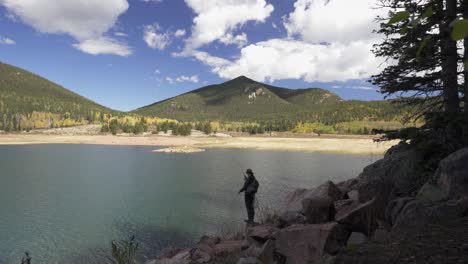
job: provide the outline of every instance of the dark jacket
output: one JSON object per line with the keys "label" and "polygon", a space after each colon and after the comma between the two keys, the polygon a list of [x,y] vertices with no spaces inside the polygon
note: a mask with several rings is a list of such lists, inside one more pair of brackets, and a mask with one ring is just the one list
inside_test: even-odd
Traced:
{"label": "dark jacket", "polygon": [[245,192],[245,196],[246,195],[252,195],[255,193],[248,193],[244,191],[246,191],[249,186],[249,185],[253,183],[255,179],[254,175],[250,175],[246,178],[245,178],[243,187],[239,190],[239,194],[241,192]]}

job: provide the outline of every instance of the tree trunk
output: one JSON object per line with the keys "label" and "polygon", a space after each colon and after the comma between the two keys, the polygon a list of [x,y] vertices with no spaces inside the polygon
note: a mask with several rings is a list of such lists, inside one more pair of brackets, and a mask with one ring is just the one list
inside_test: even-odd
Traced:
{"label": "tree trunk", "polygon": [[[465,119],[468,124],[468,37],[464,39],[464,61],[466,62],[464,68],[464,111]],[[464,19],[468,19],[468,0],[464,0],[462,5],[463,11],[463,17]]]}
{"label": "tree trunk", "polygon": [[444,19],[441,30],[442,37],[442,78],[444,90],[444,100],[445,112],[451,114],[455,114],[460,111],[457,76],[457,49],[456,42],[451,39],[451,32],[450,23],[457,18],[457,0],[446,0]]}

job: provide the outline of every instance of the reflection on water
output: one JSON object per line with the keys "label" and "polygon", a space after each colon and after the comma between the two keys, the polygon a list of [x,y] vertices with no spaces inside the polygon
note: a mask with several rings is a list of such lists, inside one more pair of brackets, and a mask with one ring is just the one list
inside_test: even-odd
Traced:
{"label": "reflection on water", "polygon": [[381,156],[357,156],[340,154],[230,149],[215,149],[195,154],[180,154],[152,153],[150,147],[95,146],[86,145],[34,145],[30,146],[0,146],[0,264],[18,262],[26,249],[31,252],[34,263],[102,263],[101,258],[108,253],[109,244],[112,239],[123,239],[134,233],[140,242],[142,257],[151,257],[160,249],[170,244],[185,245],[192,243],[203,233],[215,232],[239,225],[244,217],[243,198],[237,192],[242,183],[242,173],[248,166],[254,170],[261,184],[258,199],[261,206],[277,206],[288,192],[299,187],[312,187],[328,179],[338,181],[357,176],[364,166],[376,160]]}

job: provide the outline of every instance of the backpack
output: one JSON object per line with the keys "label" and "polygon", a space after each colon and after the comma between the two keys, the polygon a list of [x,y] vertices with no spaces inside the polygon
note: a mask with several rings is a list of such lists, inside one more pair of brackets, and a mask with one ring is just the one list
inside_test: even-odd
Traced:
{"label": "backpack", "polygon": [[249,185],[246,191],[250,194],[251,193],[255,193],[253,194],[257,193],[259,187],[259,183],[256,178],[255,178],[253,182]]}

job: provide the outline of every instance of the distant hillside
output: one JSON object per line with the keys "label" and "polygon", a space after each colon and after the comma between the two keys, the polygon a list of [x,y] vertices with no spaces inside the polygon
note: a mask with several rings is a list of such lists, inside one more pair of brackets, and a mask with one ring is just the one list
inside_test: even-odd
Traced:
{"label": "distant hillside", "polygon": [[68,126],[80,124],[99,118],[101,114],[114,112],[114,111],[85,98],[41,77],[19,68],[4,63],[0,63],[0,130],[18,130],[36,128],[44,128],[62,126]]}
{"label": "distant hillside", "polygon": [[212,120],[231,121],[265,121],[272,120],[317,121],[328,123],[365,120],[374,121],[392,121],[402,117],[404,111],[392,105],[387,101],[345,101],[332,92],[318,88],[300,89],[289,89],[271,86],[251,80],[246,77],[242,76],[225,83],[207,86],[175,97],[134,110],[134,113],[145,115],[152,115],[186,121]]}

